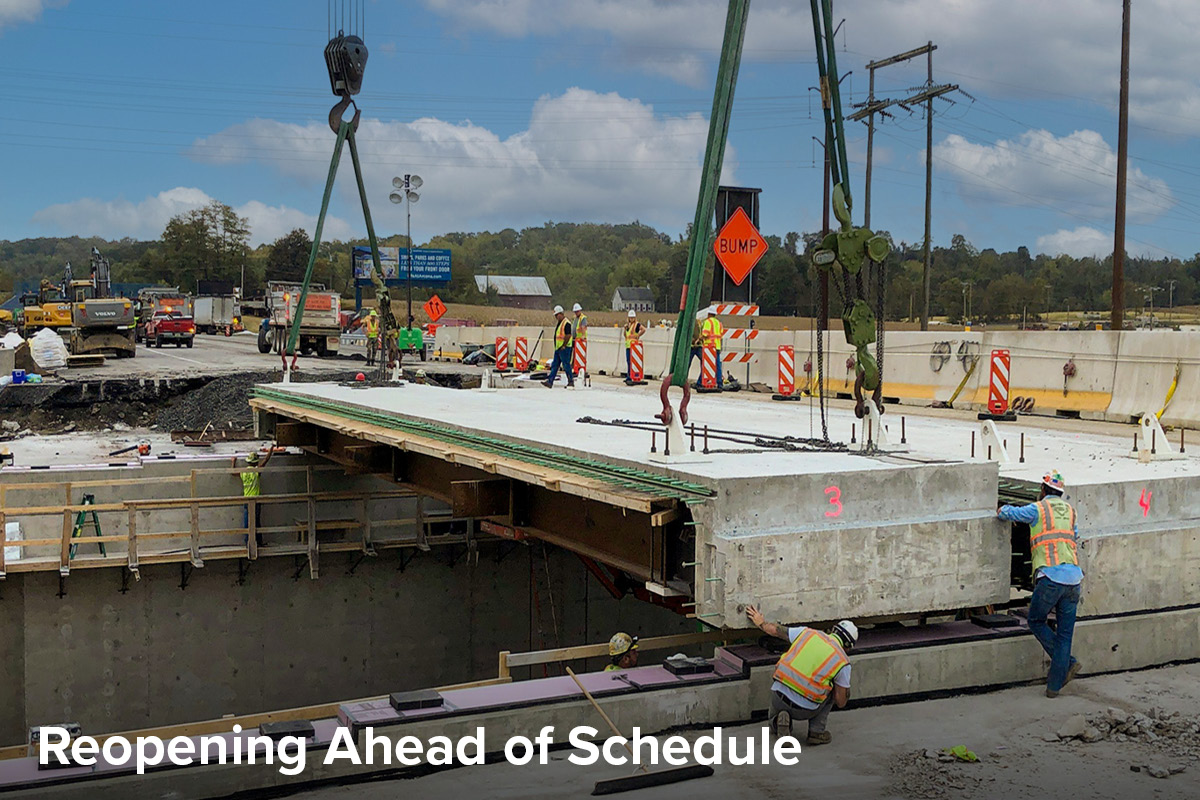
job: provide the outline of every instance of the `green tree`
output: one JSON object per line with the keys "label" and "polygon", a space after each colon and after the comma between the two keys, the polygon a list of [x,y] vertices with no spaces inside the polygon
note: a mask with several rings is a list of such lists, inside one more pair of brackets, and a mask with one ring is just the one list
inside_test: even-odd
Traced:
{"label": "green tree", "polygon": [[[266,279],[282,281],[303,281],[312,247],[312,241],[305,230],[297,228],[276,240],[271,246],[266,262]],[[314,274],[320,274],[314,265]]]}

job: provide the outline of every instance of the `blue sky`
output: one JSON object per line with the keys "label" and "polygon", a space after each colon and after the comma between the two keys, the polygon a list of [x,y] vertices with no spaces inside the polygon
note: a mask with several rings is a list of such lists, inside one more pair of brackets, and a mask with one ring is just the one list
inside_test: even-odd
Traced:
{"label": "blue sky", "polygon": [[[416,171],[427,181],[412,221],[418,242],[445,231],[517,228],[549,221],[642,221],[676,236],[692,219],[725,11],[723,0],[365,0],[365,38],[371,54],[359,103],[364,113],[359,135],[376,224],[383,234],[402,229],[401,213],[386,201],[392,175]],[[170,216],[216,198],[250,218],[255,243],[313,224],[333,142],[325,118],[333,102],[322,57],[328,26],[327,0],[210,0],[204,3],[119,0],[0,0],[1,147],[0,238],[79,234],[156,238]],[[935,41],[934,80],[959,84],[967,93],[937,104],[934,135],[934,240],[941,245],[960,232],[977,246],[1084,255],[1111,252],[1120,22],[1120,0],[862,0],[837,3],[839,61],[846,101],[862,101],[867,85],[866,62]],[[1200,27],[1200,4],[1190,0],[1141,0],[1134,4],[1128,247],[1133,253],[1187,257],[1199,251],[1200,53],[1191,39]],[[724,177],[737,185],[760,187],[762,227],[767,234],[817,230],[821,221],[820,112],[808,3],[753,0]],[[925,133],[922,114],[899,111],[877,129],[872,218],[900,241],[922,237]],[[364,233],[348,168],[339,182],[327,234],[343,238]],[[877,95],[897,98],[925,81],[924,60],[878,71]],[[850,123],[851,180],[861,222],[866,128]]]}

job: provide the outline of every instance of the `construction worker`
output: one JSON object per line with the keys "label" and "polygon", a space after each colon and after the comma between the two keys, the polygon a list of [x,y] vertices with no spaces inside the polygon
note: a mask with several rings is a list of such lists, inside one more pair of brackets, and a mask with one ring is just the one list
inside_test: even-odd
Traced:
{"label": "construction worker", "polygon": [[609,641],[609,652],[611,663],[605,667],[605,672],[621,671],[638,666],[638,637],[622,632],[618,632]]}
{"label": "construction worker", "polygon": [[[1071,655],[1073,633],[1083,574],[1078,564],[1076,514],[1072,506],[1063,499],[1065,484],[1061,475],[1055,469],[1043,477],[1038,501],[1020,506],[1003,505],[997,513],[1000,519],[1029,525],[1034,587],[1028,614],[1029,627],[1051,660],[1046,687],[1046,696],[1053,699],[1078,673],[1082,664]],[[1055,611],[1056,629],[1051,629],[1046,620],[1051,608]]]}
{"label": "construction worker", "polygon": [[[268,451],[265,458],[260,458],[259,451],[249,453],[246,457],[246,464],[249,469],[240,473],[244,498],[261,497],[261,468],[266,466],[270,459],[273,451]],[[249,502],[243,506],[243,527],[249,530]],[[255,503],[255,517],[256,529],[261,526],[261,517],[262,505]],[[232,457],[232,467],[237,467],[237,455]],[[258,544],[262,544],[261,534],[257,534],[256,539]]]}
{"label": "construction worker", "polygon": [[[716,307],[711,305],[699,312],[698,317],[701,321],[700,329],[701,347],[710,346],[714,348],[716,356],[716,386],[719,390],[723,385],[723,375],[721,355],[721,348],[724,329],[722,324],[716,315]],[[702,384],[699,380],[696,388],[701,388]]]}
{"label": "construction worker", "polygon": [[554,337],[554,355],[548,379],[543,384],[552,389],[560,367],[568,378],[568,388],[574,388],[574,376],[571,366],[573,343],[572,327],[570,322],[566,319],[563,307],[556,304],[554,311],[556,326]]}
{"label": "construction worker", "polygon": [[646,330],[645,326],[638,321],[636,311],[631,308],[628,312],[628,320],[624,328],[624,334],[627,366],[626,383],[632,383],[633,379],[632,366],[632,354],[633,342],[639,341],[644,334]]}
{"label": "construction worker", "polygon": [[[578,302],[573,305],[574,321],[573,325],[575,341],[584,343],[585,347],[588,336],[588,321],[586,316],[583,312],[582,307]],[[586,378],[586,368],[584,376]]]}
{"label": "construction worker", "polygon": [[843,709],[850,697],[851,666],[846,655],[858,639],[858,628],[849,620],[840,621],[827,633],[801,626],[790,628],[767,622],[757,608],[752,605],[747,607],[746,614],[753,624],[768,635],[789,641],[791,645],[781,658],[775,671],[771,692],[770,725],[775,736],[791,735],[793,721],[807,720],[809,724],[806,743],[811,746],[828,744],[833,736],[826,729],[827,718],[833,706]]}
{"label": "construction worker", "polygon": [[366,341],[367,351],[367,365],[370,366],[374,365],[379,343],[379,319],[376,309],[371,309],[366,317],[364,321],[364,328],[367,339]]}

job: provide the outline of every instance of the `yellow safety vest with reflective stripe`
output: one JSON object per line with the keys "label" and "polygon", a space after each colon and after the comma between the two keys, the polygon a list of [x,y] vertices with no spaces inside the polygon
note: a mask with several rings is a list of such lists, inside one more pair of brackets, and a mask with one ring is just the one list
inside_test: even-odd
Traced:
{"label": "yellow safety vest with reflective stripe", "polygon": [[634,322],[625,324],[624,335],[626,348],[631,348],[633,342],[641,338],[641,334],[638,330],[640,323],[635,320]]}
{"label": "yellow safety vest with reflective stripe", "polygon": [[565,330],[569,324],[565,317],[557,326],[555,334],[555,349],[561,349],[572,346],[573,341],[573,337]]}
{"label": "yellow safety vest with reflective stripe", "polygon": [[261,473],[256,472],[242,472],[241,477],[244,497],[257,497],[261,495]]}
{"label": "yellow safety vest with reflective stripe", "polygon": [[367,316],[365,323],[365,330],[368,337],[374,337],[378,335],[379,325],[379,321],[377,316]]}
{"label": "yellow safety vest with reflective stripe", "polygon": [[715,350],[720,351],[722,342],[723,331],[723,327],[720,321],[714,317],[706,318],[701,327],[701,334],[705,345],[714,347]]}
{"label": "yellow safety vest with reflective stripe", "polygon": [[578,341],[587,341],[587,319],[586,315],[581,313],[578,317],[575,318],[574,335],[574,339]]}
{"label": "yellow safety vest with reflective stripe", "polygon": [[810,628],[805,628],[780,660],[774,674],[774,679],[797,692],[800,696],[816,704],[823,703],[830,693],[835,675],[849,663],[842,649],[830,636]]}
{"label": "yellow safety vest with reflective stripe", "polygon": [[1058,497],[1047,497],[1037,503],[1038,519],[1030,528],[1031,537],[1030,541],[1033,571],[1035,575],[1039,569],[1064,564],[1078,564],[1077,549],[1077,538],[1075,532],[1076,512],[1066,501]]}

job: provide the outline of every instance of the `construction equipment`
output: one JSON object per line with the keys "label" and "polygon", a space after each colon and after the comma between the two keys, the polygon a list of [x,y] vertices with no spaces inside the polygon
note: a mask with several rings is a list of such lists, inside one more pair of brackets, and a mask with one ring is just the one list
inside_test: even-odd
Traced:
{"label": "construction equipment", "polygon": [[140,442],[108,453],[109,457],[115,456],[136,450],[139,456],[148,456],[151,451],[151,444],[147,441]]}
{"label": "construction equipment", "polygon": [[65,339],[70,352],[75,355],[111,353],[119,357],[135,356],[136,310],[132,299],[111,297],[111,274],[109,262],[97,249],[92,247],[90,277],[85,280],[75,280],[70,262],[66,263],[63,282],[58,287],[43,279],[38,292],[22,295],[22,332],[26,337],[43,328],[53,329]]}
{"label": "construction equipment", "polygon": [[[664,770],[650,772],[645,764],[641,764],[637,773],[629,777],[597,781],[592,794],[598,796],[676,783],[699,778],[711,777],[714,773],[712,766],[698,765],[691,765]],[[623,740],[623,744],[631,757],[635,755],[626,738],[569,666],[566,671],[592,706],[600,715],[615,735]]]}
{"label": "construction equipment", "polygon": [[294,353],[298,343],[301,354],[314,353],[321,357],[337,354],[340,342],[340,293],[328,291],[321,284],[305,285],[289,282],[272,281],[268,283],[266,298],[268,314],[267,325],[260,329],[258,345],[260,352]]}
{"label": "construction equipment", "polygon": [[[876,404],[881,407],[882,294],[882,266],[877,269],[876,309],[867,303],[864,276],[868,264],[882,262],[890,250],[888,239],[852,225],[852,200],[848,180],[848,165],[832,21],[832,0],[810,0],[825,122],[829,167],[833,184],[831,204],[841,229],[825,236],[812,261],[822,273],[822,286],[831,276],[843,300],[842,321],[847,342],[855,348],[855,414],[861,418],[866,414],[862,391],[873,392]],[[686,424],[690,393],[686,377],[691,358],[690,335],[712,241],[716,193],[721,172],[749,8],[749,0],[730,0],[698,199],[670,364],[659,391],[663,409],[656,417],[680,435],[679,423]],[[671,385],[683,388],[683,398],[676,416],[667,393]],[[823,307],[818,314],[819,341],[827,318],[827,294],[822,293]],[[819,349],[817,375],[825,375],[822,353]],[[875,342],[875,356],[866,348]]]}
{"label": "construction equipment", "polygon": [[219,332],[229,336],[243,329],[242,325],[240,304],[237,296],[233,294],[215,295],[197,296],[193,302],[194,312],[193,317],[198,331],[211,335]]}

